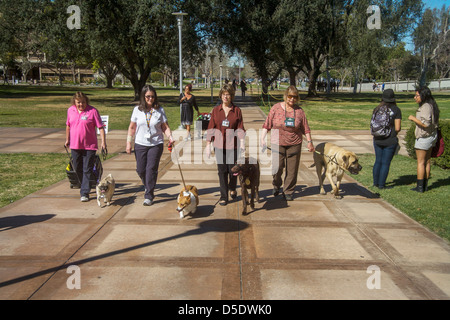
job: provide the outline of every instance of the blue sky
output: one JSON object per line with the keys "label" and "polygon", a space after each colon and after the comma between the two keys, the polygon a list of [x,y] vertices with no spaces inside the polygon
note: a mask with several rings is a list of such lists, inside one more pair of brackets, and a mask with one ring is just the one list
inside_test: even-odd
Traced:
{"label": "blue sky", "polygon": [[[450,0],[424,0],[425,8],[431,8],[431,9],[435,8],[439,9],[442,8],[443,5],[446,5],[448,7],[450,4]],[[406,49],[412,51],[414,48],[412,41],[410,37],[406,37],[403,41],[406,42]]]}
{"label": "blue sky", "polygon": [[450,0],[424,0],[425,6],[425,7],[434,8],[438,8],[440,9],[444,3],[447,7],[448,6],[450,5]]}

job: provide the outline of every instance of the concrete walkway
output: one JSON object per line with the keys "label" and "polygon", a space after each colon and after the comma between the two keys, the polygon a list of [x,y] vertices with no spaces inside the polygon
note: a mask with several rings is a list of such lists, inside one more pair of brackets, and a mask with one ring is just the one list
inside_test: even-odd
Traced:
{"label": "concrete walkway", "polygon": [[[161,161],[155,203],[150,207],[142,206],[144,192],[136,173],[134,156],[123,153],[127,132],[111,130],[107,138],[109,153],[120,152],[118,156],[104,162],[104,174],[113,173],[117,186],[112,205],[100,208],[95,201],[80,203],[79,190],[70,189],[67,179],[35,193],[0,210],[0,299],[129,299],[202,300],[279,299],[283,300],[318,299],[450,299],[450,248],[449,244],[367,190],[350,177],[345,175],[342,187],[344,198],[336,201],[330,194],[319,196],[315,168],[308,168],[312,163],[312,154],[303,150],[298,185],[292,202],[286,202],[281,195],[274,198],[271,194],[271,177],[263,174],[260,189],[261,203],[247,216],[241,216],[241,197],[224,207],[218,205],[219,193],[216,165],[207,163],[181,164],[185,181],[196,186],[200,193],[200,204],[195,215],[180,219],[176,210],[176,197],[182,186],[179,170],[166,147]],[[64,152],[64,130],[44,129],[0,128],[0,152]],[[372,140],[367,131],[312,131],[315,144],[325,141],[333,142],[357,153],[373,152]],[[242,107],[246,129],[260,129],[265,115],[247,98],[236,97],[236,103]],[[183,157],[203,147],[204,141],[195,140],[187,145],[180,142],[177,147],[185,146]]]}

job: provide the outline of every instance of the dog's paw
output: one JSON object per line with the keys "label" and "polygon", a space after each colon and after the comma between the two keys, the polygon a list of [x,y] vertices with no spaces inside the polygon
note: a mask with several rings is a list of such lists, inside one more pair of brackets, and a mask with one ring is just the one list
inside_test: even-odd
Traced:
{"label": "dog's paw", "polygon": [[180,218],[181,219],[185,218],[184,217],[184,212],[182,211],[179,212]]}

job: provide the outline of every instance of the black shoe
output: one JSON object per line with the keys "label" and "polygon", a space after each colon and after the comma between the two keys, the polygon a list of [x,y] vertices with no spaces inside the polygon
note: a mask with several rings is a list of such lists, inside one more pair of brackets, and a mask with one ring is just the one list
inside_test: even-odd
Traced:
{"label": "black shoe", "polygon": [[280,190],[279,188],[273,188],[273,196],[277,196],[279,194]]}
{"label": "black shoe", "polygon": [[290,194],[284,194],[284,196],[287,202],[288,201],[293,201],[293,196]]}
{"label": "black shoe", "polygon": [[219,203],[222,207],[223,206],[227,205],[227,200],[223,200],[223,199],[219,201]]}
{"label": "black shoe", "polygon": [[413,191],[420,192],[418,193],[423,193],[424,191],[424,181],[422,178],[421,180],[417,180],[417,185],[416,187],[411,189]]}
{"label": "black shoe", "polygon": [[237,192],[235,191],[230,191],[230,196],[232,199],[236,199],[237,195]]}

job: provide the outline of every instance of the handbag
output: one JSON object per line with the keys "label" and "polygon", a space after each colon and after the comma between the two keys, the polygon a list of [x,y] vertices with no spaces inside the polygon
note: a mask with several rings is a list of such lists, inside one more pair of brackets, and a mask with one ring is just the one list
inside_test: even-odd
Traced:
{"label": "handbag", "polygon": [[441,131],[438,127],[437,132],[437,140],[435,146],[432,148],[431,157],[436,158],[441,156],[444,152],[445,148],[445,144],[444,139],[441,133]]}

